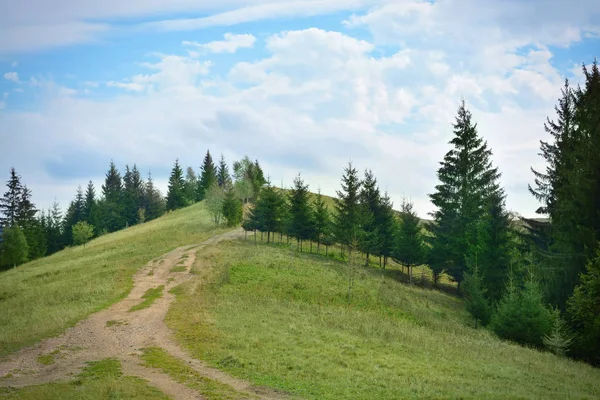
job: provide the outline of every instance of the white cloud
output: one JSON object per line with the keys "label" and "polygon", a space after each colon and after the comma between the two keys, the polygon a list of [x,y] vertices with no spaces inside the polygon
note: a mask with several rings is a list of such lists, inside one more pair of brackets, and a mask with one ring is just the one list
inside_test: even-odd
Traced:
{"label": "white cloud", "polygon": [[[224,40],[220,41],[214,41],[202,44],[196,42],[184,41],[182,45],[191,46],[195,46],[213,53],[235,53],[238,49],[245,48],[253,48],[256,38],[250,34],[238,34],[226,33],[224,36]],[[197,57],[197,54],[192,54]]]}
{"label": "white cloud", "polygon": [[8,72],[4,74],[4,78],[8,80],[16,83],[20,83],[19,77],[17,72]]}
{"label": "white cloud", "polygon": [[6,102],[4,101],[0,101],[0,110],[1,110],[5,109],[6,105]]}

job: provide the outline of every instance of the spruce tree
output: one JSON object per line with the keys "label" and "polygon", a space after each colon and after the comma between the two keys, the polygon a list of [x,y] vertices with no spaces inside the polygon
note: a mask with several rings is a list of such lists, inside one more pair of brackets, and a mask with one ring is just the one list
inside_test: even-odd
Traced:
{"label": "spruce tree", "polygon": [[143,200],[143,206],[145,210],[145,216],[146,222],[157,218],[163,215],[165,211],[166,207],[165,200],[159,190],[155,186],[151,174],[149,172],[148,177],[144,187]]}
{"label": "spruce tree", "polygon": [[[239,225],[242,221],[243,215],[243,205],[241,200],[237,197],[233,188],[230,184],[225,188],[225,192],[222,204],[222,210],[223,218],[226,220],[227,226],[231,227]],[[246,224],[244,227],[245,230],[251,230],[256,229],[253,225],[250,229]]]}
{"label": "spruce tree", "polygon": [[220,187],[224,189],[224,188],[228,187],[231,182],[231,178],[229,170],[227,163],[226,163],[223,155],[221,153],[221,158],[219,164],[217,172],[217,181]]}
{"label": "spruce tree", "polygon": [[360,209],[359,196],[361,187],[361,183],[357,171],[353,166],[351,161],[348,165],[344,170],[344,174],[341,181],[342,190],[337,192],[337,197],[335,201],[336,214],[334,220],[334,229],[336,240],[342,245],[347,247],[352,250],[352,244],[357,241],[359,237],[360,221]]}
{"label": "spruce tree", "polygon": [[[103,200],[99,203],[100,217],[100,231],[113,232],[121,229],[126,226],[127,221],[124,215],[123,194],[123,184],[120,172],[117,169],[112,159],[110,165],[105,177],[105,181],[102,186]],[[71,243],[72,239],[71,230],[65,232],[68,242]],[[73,224],[79,221],[78,219]]]}
{"label": "spruce tree", "polygon": [[200,201],[204,200],[205,196],[205,192],[211,187],[214,182],[217,182],[217,171],[212,159],[211,153],[207,150],[203,163],[201,167],[201,173],[197,188],[197,200]]}
{"label": "spruce tree", "polygon": [[488,324],[492,314],[492,311],[486,295],[486,289],[482,281],[482,280],[477,262],[476,260],[465,274],[464,286],[465,298],[465,305],[467,310],[473,317],[475,321],[475,328],[477,328],[478,322],[479,320],[483,326]]}
{"label": "spruce tree", "polygon": [[387,259],[392,256],[396,243],[395,243],[397,227],[397,223],[394,210],[393,209],[393,204],[387,192],[380,198],[380,205],[377,219],[377,223],[380,236],[380,253],[383,258],[383,268],[387,267]]}
{"label": "spruce tree", "polygon": [[9,181],[7,183],[8,190],[0,200],[0,226],[4,226],[6,227],[15,225],[18,219],[20,203],[22,195],[23,189],[21,182],[21,177],[16,173],[15,168],[11,168]]}
{"label": "spruce tree", "polygon": [[[96,198],[95,188],[92,181],[90,179],[86,190],[83,208],[83,216],[85,221],[89,224],[97,228],[99,225],[99,215],[98,202]],[[96,234],[100,233],[96,231]]]}
{"label": "spruce tree", "polygon": [[79,222],[85,220],[84,209],[85,203],[83,191],[79,185],[74,199],[70,204],[65,216],[64,223],[64,243],[69,244],[73,243],[72,227]]}
{"label": "spruce tree", "polygon": [[371,170],[366,170],[360,193],[360,222],[361,228],[359,232],[359,238],[360,250],[366,254],[366,262],[368,266],[369,254],[379,255],[381,244],[381,234],[379,229],[381,202],[381,198],[376,179]]}
{"label": "spruce tree", "polygon": [[319,189],[313,203],[314,227],[314,238],[317,242],[317,253],[320,253],[320,246],[331,233],[331,217],[327,205],[326,205],[320,189]]}
{"label": "spruce tree", "polygon": [[314,221],[311,208],[309,202],[309,196],[308,185],[305,184],[299,173],[294,180],[294,185],[290,191],[289,196],[289,201],[290,207],[289,211],[290,215],[289,226],[289,234],[298,240],[299,249],[302,251],[302,245],[303,241],[311,239],[314,235]]}
{"label": "spruce tree", "polygon": [[477,126],[472,121],[471,113],[467,110],[463,99],[459,108],[454,126],[454,137],[450,142],[454,147],[445,155],[437,174],[440,182],[436,187],[436,191],[429,196],[436,209],[431,215],[435,221],[427,226],[432,234],[431,266],[434,273],[438,274],[445,269],[460,286],[466,267],[466,257],[472,247],[477,246],[478,236],[478,223],[485,214],[489,197],[499,190],[497,182],[500,176],[498,170],[492,166],[490,159],[492,153],[477,132]]}
{"label": "spruce tree", "polygon": [[262,189],[254,207],[250,214],[250,218],[259,231],[267,233],[267,241],[269,244],[271,237],[271,233],[277,232],[277,230],[280,226],[282,217],[282,209],[281,198],[274,187],[267,181],[267,185]]}
{"label": "spruce tree", "polygon": [[48,211],[46,227],[46,238],[48,249],[47,253],[50,255],[60,250],[64,247],[63,224],[63,217],[58,202],[54,202]]}
{"label": "spruce tree", "polygon": [[420,220],[413,208],[413,204],[404,200],[401,206],[401,219],[396,236],[396,241],[393,253],[394,260],[408,268],[409,276],[409,280],[412,281],[412,268],[424,262],[424,239],[421,231]]}
{"label": "spruce tree", "polygon": [[177,159],[172,170],[169,180],[168,186],[168,190],[166,202],[166,208],[168,211],[175,210],[181,208],[185,206],[184,191],[185,182],[183,176],[183,172],[181,168]]}

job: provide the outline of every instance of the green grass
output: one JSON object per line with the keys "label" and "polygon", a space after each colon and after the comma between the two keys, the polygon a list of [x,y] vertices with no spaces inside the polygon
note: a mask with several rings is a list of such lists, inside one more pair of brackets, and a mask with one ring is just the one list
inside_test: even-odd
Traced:
{"label": "green grass", "polygon": [[112,358],[92,363],[72,382],[53,383],[26,387],[18,389],[10,388],[0,388],[0,399],[46,400],[44,399],[79,400],[136,399],[148,399],[165,400],[169,398],[158,390],[149,386],[142,380],[137,378],[122,376],[120,362]]}
{"label": "green grass", "polygon": [[220,244],[217,248],[201,250],[193,269],[199,271],[198,278],[179,286],[175,292],[177,299],[167,315],[167,323],[175,332],[177,339],[195,356],[238,377],[250,380],[254,384],[274,387],[310,399],[482,398],[490,399],[523,398],[598,398],[600,394],[600,371],[588,365],[501,341],[485,329],[474,329],[461,300],[441,292],[405,285],[378,270],[358,268],[350,302],[348,298],[348,265],[321,257],[301,255],[276,247],[237,242]]}
{"label": "green grass", "polygon": [[41,355],[37,358],[38,362],[44,365],[50,365],[54,364],[55,360],[55,358],[60,352],[59,348],[47,354]]}
{"label": "green grass", "polygon": [[136,311],[150,307],[154,302],[154,301],[163,296],[164,284],[155,288],[151,288],[146,291],[142,297],[143,301],[136,305],[132,307],[127,311],[132,312]]}
{"label": "green grass", "polygon": [[200,375],[194,370],[181,361],[171,356],[165,350],[154,347],[143,350],[142,358],[145,366],[159,369],[163,372],[169,375],[176,381],[189,387],[199,392],[205,398],[211,400],[232,400],[246,398],[248,397],[237,392],[229,386]]}
{"label": "green grass", "polygon": [[202,203],[172,213],[156,220],[95,239],[86,246],[72,247],[51,256],[0,273],[0,353],[0,358],[25,346],[33,344],[44,338],[59,334],[91,313],[107,307],[125,297],[132,287],[132,275],[149,261],[179,246],[200,242],[227,229],[215,227]]}
{"label": "green grass", "polygon": [[179,265],[172,268],[171,268],[170,272],[173,273],[184,272],[186,271],[186,267],[182,265]]}

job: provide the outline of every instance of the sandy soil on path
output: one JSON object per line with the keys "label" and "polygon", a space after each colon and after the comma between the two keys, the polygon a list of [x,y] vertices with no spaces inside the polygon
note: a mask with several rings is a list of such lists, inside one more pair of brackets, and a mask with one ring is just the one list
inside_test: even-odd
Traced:
{"label": "sandy soil on path", "polygon": [[[191,358],[173,339],[170,331],[164,322],[169,306],[176,297],[168,290],[194,277],[188,272],[195,261],[195,253],[206,246],[239,237],[242,233],[241,229],[216,236],[200,244],[178,248],[150,262],[135,274],[133,289],[127,297],[109,308],[91,315],[59,336],[45,340],[34,346],[18,351],[0,365],[0,386],[20,387],[73,378],[85,367],[87,362],[110,358],[121,360],[124,375],[140,377],[174,399],[198,399],[203,398],[197,392],[177,382],[159,370],[142,366],[140,357],[141,349],[149,347],[161,347],[173,356],[183,361],[202,375],[230,386],[237,391],[254,398],[277,399],[284,396],[270,389],[253,387],[250,383],[230,376],[221,371],[207,366],[201,361]],[[142,296],[147,290],[161,286],[165,287],[162,297],[158,299],[148,308],[132,312],[127,310],[143,301]],[[56,351],[52,365],[42,365],[37,358]],[[182,265],[187,269],[183,272],[169,272],[175,265]]]}

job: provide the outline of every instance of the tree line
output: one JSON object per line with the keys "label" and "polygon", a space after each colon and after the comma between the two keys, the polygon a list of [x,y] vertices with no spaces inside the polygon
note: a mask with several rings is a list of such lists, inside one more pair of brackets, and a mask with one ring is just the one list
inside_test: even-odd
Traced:
{"label": "tree line", "polygon": [[0,245],[0,267],[15,266],[51,254],[71,245],[83,245],[92,238],[155,219],[168,212],[196,203],[214,195],[216,188],[228,199],[225,215],[230,224],[240,224],[243,202],[253,201],[259,188],[264,184],[264,176],[260,164],[246,157],[233,163],[234,177],[230,175],[229,168],[222,155],[218,165],[214,164],[211,154],[207,151],[198,176],[190,166],[185,177],[177,159],[174,164],[170,177],[167,193],[164,197],[155,185],[151,173],[144,181],[136,164],[131,168],[127,164],[123,175],[111,160],[99,197],[91,180],[84,191],[80,185],[73,199],[64,212],[56,202],[47,210],[38,210],[32,200],[32,194],[14,168],[11,168],[6,191],[0,201],[0,226],[2,230]]}

